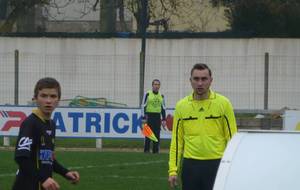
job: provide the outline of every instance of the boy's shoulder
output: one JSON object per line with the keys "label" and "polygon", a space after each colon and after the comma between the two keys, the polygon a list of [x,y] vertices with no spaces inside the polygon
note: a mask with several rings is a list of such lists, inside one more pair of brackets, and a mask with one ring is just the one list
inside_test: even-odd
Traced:
{"label": "boy's shoulder", "polygon": [[32,113],[26,117],[22,123],[22,125],[29,125],[37,122],[38,118],[39,117],[37,117]]}

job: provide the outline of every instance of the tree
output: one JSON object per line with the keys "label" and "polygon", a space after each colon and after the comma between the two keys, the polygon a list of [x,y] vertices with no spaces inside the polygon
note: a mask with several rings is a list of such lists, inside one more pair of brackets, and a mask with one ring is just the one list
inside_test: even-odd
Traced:
{"label": "tree", "polygon": [[124,0],[118,0],[117,5],[117,6],[119,10],[119,15],[120,27],[120,31],[129,31],[129,30],[126,24],[125,17],[125,9]]}
{"label": "tree", "polygon": [[5,19],[7,11],[7,8],[8,0],[0,0],[0,20],[3,19]]}
{"label": "tree", "polygon": [[9,6],[11,10],[7,18],[2,26],[0,26],[0,32],[10,32],[13,30],[13,26],[17,23],[19,23],[18,31],[22,32],[25,31],[32,31],[36,28],[32,27],[34,26],[34,18],[33,20],[35,6],[48,4],[50,0],[8,0],[8,2],[7,6]]}
{"label": "tree", "polygon": [[173,20],[178,20],[177,24],[182,26],[185,30],[193,32],[204,32],[225,30],[226,26],[227,28],[227,23],[224,18],[224,6],[214,6],[207,0],[191,0],[183,6],[181,6],[177,14],[177,18]]}
{"label": "tree", "polygon": [[224,2],[224,0],[219,0],[226,5],[228,8],[225,15],[228,20],[231,27],[232,31],[243,31],[252,32],[260,36],[299,36],[300,32],[300,0],[239,0],[228,2]]}
{"label": "tree", "polygon": [[97,6],[100,2],[100,22],[99,26],[101,32],[111,33],[112,32],[116,32],[116,28],[117,12],[118,12],[119,19],[120,23],[120,30],[123,31],[128,31],[128,30],[125,19],[124,12],[124,0],[95,0],[93,7],[95,11]]}
{"label": "tree", "polygon": [[[169,29],[169,23],[171,19],[171,17],[177,15],[177,13],[180,7],[186,3],[181,0],[158,0],[160,1],[152,0],[147,0],[147,4],[148,10],[147,8],[146,28],[147,28],[151,25],[155,26],[156,30],[157,31],[158,31],[160,26],[162,26],[164,31],[168,31]],[[142,6],[141,1],[145,1],[143,0],[126,0],[125,6],[133,15],[136,21],[137,25],[137,33],[141,32],[142,26],[142,17],[141,19],[142,11]]]}
{"label": "tree", "polygon": [[[209,4],[209,0],[148,0],[148,8],[147,29],[149,25],[154,25],[157,29],[160,25],[164,31],[168,31],[177,26],[182,26],[183,30],[196,31],[206,31],[209,24],[211,22],[218,17],[219,17],[220,9],[215,9]],[[125,0],[125,4],[126,8],[132,12],[137,24],[137,32],[141,31],[141,10],[142,12],[141,0]]]}
{"label": "tree", "polygon": [[114,0],[101,0],[100,3],[100,31],[103,32],[110,33],[114,33],[116,30],[116,1]]}
{"label": "tree", "polygon": [[[211,9],[211,5],[207,2],[212,1],[219,1],[217,0],[147,0],[148,4],[146,24],[146,28],[151,30],[155,29],[158,33],[162,27],[163,31],[177,30],[181,30],[198,32],[201,31],[207,31],[212,20],[214,23],[217,19],[221,20],[220,12],[224,10],[218,9]],[[78,2],[74,0],[0,0],[1,1],[8,1],[8,4],[10,12],[4,24],[0,28],[0,32],[11,32],[14,26],[16,26],[18,32],[32,32],[37,31],[37,25],[35,18],[44,16],[40,13],[36,13],[36,7],[43,7],[44,13],[49,18],[55,18],[48,9],[50,8],[57,10],[57,14],[60,18],[64,16],[63,10],[68,6],[78,6]],[[101,32],[113,33],[113,32],[117,31],[117,26],[121,26],[119,31],[129,31],[126,25],[125,12],[130,11],[135,19],[137,28],[136,32],[139,33],[143,25],[141,21],[142,9],[141,2],[145,0],[82,0],[80,6],[85,6],[84,10],[79,8],[78,13],[82,14],[81,18],[92,11],[96,11],[100,9],[100,20],[99,27]],[[117,19],[119,18],[120,25],[117,25]],[[223,2],[227,0],[219,0]]]}

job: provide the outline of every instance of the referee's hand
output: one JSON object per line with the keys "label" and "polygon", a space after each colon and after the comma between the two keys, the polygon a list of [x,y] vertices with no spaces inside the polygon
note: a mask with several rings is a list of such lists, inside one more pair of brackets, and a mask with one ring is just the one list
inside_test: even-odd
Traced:
{"label": "referee's hand", "polygon": [[175,175],[171,176],[170,175],[168,179],[170,187],[173,188],[174,188],[178,185],[177,180],[177,176]]}
{"label": "referee's hand", "polygon": [[142,119],[142,126],[145,126],[143,125],[147,123],[147,116],[143,116]]}
{"label": "referee's hand", "polygon": [[166,120],[162,120],[161,123],[162,126],[165,131],[166,129]]}

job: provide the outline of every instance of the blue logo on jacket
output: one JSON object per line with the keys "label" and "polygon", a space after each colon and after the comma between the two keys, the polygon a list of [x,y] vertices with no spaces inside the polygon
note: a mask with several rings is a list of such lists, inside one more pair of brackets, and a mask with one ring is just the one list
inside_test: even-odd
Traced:
{"label": "blue logo on jacket", "polygon": [[51,161],[52,163],[53,159],[53,151],[48,149],[42,149],[41,148],[40,153],[39,159],[42,161]]}

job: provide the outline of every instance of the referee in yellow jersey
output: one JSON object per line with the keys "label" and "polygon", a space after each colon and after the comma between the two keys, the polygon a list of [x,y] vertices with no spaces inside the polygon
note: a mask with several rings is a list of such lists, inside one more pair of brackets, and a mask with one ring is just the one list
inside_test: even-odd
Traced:
{"label": "referee in yellow jersey", "polygon": [[228,142],[237,131],[237,128],[233,108],[228,98],[211,90],[210,86],[213,80],[210,68],[205,64],[198,63],[193,66],[190,79],[191,85],[193,89],[193,93],[178,101],[175,109],[169,159],[169,183],[172,188],[177,185],[178,171],[182,166],[181,176],[182,182],[182,190],[212,190],[214,182],[221,158]]}

